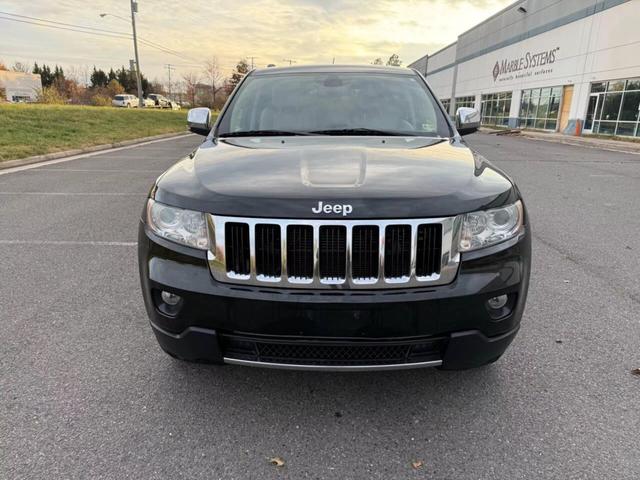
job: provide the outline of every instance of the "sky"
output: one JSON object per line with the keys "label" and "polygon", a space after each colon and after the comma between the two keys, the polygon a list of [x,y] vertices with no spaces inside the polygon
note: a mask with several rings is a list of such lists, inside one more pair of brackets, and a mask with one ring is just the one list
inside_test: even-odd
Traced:
{"label": "sky", "polygon": [[[377,57],[385,59],[396,52],[405,65],[428,53],[432,53],[456,40],[458,35],[510,4],[511,0],[191,0],[139,0],[138,31],[140,38],[170,51],[162,51],[147,44],[139,44],[141,69],[148,78],[167,82],[166,64],[173,64],[171,72],[174,78],[190,73],[199,73],[207,60],[215,57],[221,70],[228,75],[239,59],[252,57],[256,68],[270,64],[285,65],[291,60],[299,64],[324,63],[355,64],[370,63]],[[132,40],[121,35],[131,33],[129,0],[31,0],[1,0],[0,5],[0,59],[10,67],[14,62],[58,64],[82,82],[94,66],[105,69],[127,65],[133,56]],[[107,31],[116,36],[88,34],[65,30],[74,27],[62,24],[78,25]],[[7,17],[28,22],[42,23],[39,19],[57,22],[57,29],[6,20]],[[99,13],[111,14],[102,18]]]}

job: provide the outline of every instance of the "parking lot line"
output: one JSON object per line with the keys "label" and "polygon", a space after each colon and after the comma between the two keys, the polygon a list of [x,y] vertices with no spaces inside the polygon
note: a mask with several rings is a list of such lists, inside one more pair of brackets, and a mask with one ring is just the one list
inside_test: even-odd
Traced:
{"label": "parking lot line", "polygon": [[44,245],[67,246],[119,246],[132,247],[137,246],[137,242],[126,242],[104,241],[65,241],[43,240],[0,240],[0,245]]}
{"label": "parking lot line", "polygon": [[80,159],[103,155],[140,147],[162,142],[183,138],[187,138],[196,134],[188,134],[188,135],[164,138],[127,146],[76,155],[53,160],[45,161],[18,167],[10,168],[4,170],[0,170],[0,176],[32,169],[39,168],[45,166],[58,164]]}
{"label": "parking lot line", "polygon": [[131,169],[126,170],[104,169],[79,169],[45,168],[39,168],[33,172],[37,173],[38,172],[62,172],[67,173],[71,172],[78,173],[150,173],[158,175],[164,171],[163,169],[147,170],[137,169],[139,170]]}
{"label": "parking lot line", "polygon": [[0,195],[5,195],[9,196],[14,195],[45,196],[131,196],[135,197],[146,196],[148,193],[132,193],[110,192],[0,192]]}

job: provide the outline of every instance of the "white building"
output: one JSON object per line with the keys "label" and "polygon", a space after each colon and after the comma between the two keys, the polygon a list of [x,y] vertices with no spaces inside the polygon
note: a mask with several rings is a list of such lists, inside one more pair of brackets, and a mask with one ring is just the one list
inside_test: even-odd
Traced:
{"label": "white building", "polygon": [[557,131],[573,135],[593,133],[640,137],[640,0],[519,0],[458,37],[458,41],[431,55],[426,55],[409,66],[424,73],[437,96],[452,114],[459,106],[474,106],[481,110],[483,124]]}
{"label": "white building", "polygon": [[36,101],[38,92],[42,89],[41,75],[26,73],[0,70],[0,89],[4,89],[7,102],[29,102]]}

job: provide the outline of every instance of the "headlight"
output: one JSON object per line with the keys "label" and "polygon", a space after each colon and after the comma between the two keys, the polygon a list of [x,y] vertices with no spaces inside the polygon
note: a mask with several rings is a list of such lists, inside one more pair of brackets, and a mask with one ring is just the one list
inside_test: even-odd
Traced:
{"label": "headlight", "polygon": [[207,233],[206,221],[204,213],[172,207],[149,199],[147,206],[147,223],[153,232],[166,239],[191,247],[206,250],[209,246],[209,239]]}
{"label": "headlight", "polygon": [[459,250],[463,252],[482,248],[496,244],[516,236],[522,231],[523,225],[523,209],[521,201],[517,201],[516,203],[503,207],[491,210],[474,212],[464,215],[459,244]]}

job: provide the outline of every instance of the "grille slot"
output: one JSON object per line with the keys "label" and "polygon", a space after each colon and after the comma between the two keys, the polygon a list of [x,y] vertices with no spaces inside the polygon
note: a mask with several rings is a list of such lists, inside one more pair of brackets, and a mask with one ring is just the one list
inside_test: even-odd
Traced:
{"label": "grille slot", "polygon": [[289,225],[287,228],[287,274],[289,278],[300,279],[313,279],[313,274],[314,255],[313,248],[313,227],[305,225]]}
{"label": "grille slot", "polygon": [[226,262],[227,272],[237,275],[250,275],[250,255],[249,228],[248,224],[229,222],[225,226],[225,240]]}
{"label": "grille slot", "polygon": [[256,274],[266,277],[277,278],[281,276],[282,267],[281,250],[281,237],[279,225],[269,224],[257,224],[255,228],[255,243],[256,265]]}
{"label": "grille slot", "polygon": [[385,236],[385,257],[384,266],[385,278],[390,279],[398,279],[410,276],[411,258],[411,225],[390,225],[386,227]]}
{"label": "grille slot", "polygon": [[352,278],[360,281],[377,279],[379,275],[379,226],[354,226],[352,233]]}
{"label": "grille slot", "polygon": [[416,264],[416,275],[419,277],[425,277],[440,273],[441,266],[442,244],[442,226],[439,224],[423,224],[418,226],[417,241]]}
{"label": "grille slot", "polygon": [[321,279],[332,280],[344,280],[346,277],[346,226],[334,225],[336,226],[321,226],[319,232],[319,273]]}

